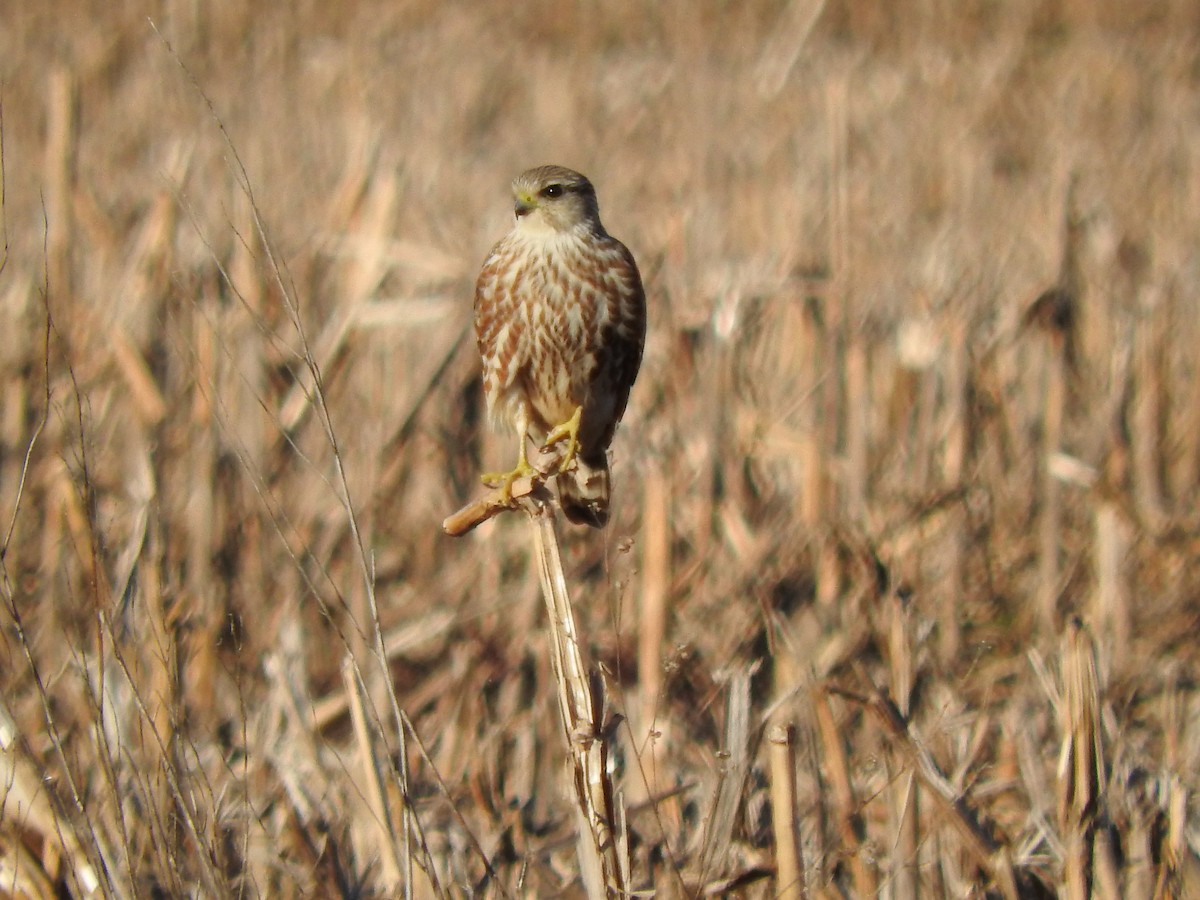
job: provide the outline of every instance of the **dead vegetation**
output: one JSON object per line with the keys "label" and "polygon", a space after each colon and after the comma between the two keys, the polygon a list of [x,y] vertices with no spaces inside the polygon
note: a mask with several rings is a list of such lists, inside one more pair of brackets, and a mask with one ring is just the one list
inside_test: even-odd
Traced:
{"label": "dead vegetation", "polygon": [[[1186,2],[836,3],[486,4],[482,3],[100,4],[40,3],[6,9],[0,33],[4,232],[0,269],[0,896],[593,896],[624,891],[668,897],[1180,897],[1200,895],[1200,698],[1195,637],[1200,618],[1200,327],[1196,247],[1200,244],[1200,19]],[[600,535],[506,515],[455,541],[441,532],[443,518],[483,494],[477,477],[511,442],[485,433],[470,324],[470,286],[483,252],[507,225],[506,180],[543,161],[577,166],[597,181],[608,225],[639,256],[652,302],[647,358],[614,449],[614,522]]]}

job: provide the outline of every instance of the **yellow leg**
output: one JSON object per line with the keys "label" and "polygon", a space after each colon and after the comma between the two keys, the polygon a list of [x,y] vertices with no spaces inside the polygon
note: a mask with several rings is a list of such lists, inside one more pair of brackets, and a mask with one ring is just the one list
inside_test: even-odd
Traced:
{"label": "yellow leg", "polygon": [[569,420],[552,429],[548,435],[543,445],[543,449],[548,449],[555,444],[564,441],[568,441],[559,469],[560,473],[566,472],[574,460],[579,448],[578,435],[582,412],[582,406],[578,406]]}
{"label": "yellow leg", "polygon": [[519,458],[515,468],[507,472],[486,473],[481,476],[481,480],[485,485],[501,488],[504,503],[509,504],[512,500],[512,487],[514,482],[523,477],[535,474],[535,470],[528,461],[527,449],[528,416],[523,406],[518,409],[516,420],[517,430],[519,437]]}

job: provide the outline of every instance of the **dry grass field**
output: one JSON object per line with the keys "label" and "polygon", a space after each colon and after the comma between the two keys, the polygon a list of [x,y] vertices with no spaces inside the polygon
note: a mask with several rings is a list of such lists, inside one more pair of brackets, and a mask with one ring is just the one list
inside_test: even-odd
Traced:
{"label": "dry grass field", "polygon": [[[0,5],[3,201],[0,295],[0,897],[1106,897],[1200,897],[1200,9],[1185,0],[611,2],[46,0]],[[513,511],[458,539],[443,534],[442,519],[484,492],[477,473],[511,463],[513,439],[487,431],[470,323],[472,282],[486,250],[510,226],[509,178],[548,161],[580,169],[596,182],[605,223],[638,256],[648,288],[651,323],[643,368],[614,447],[614,521],[600,533]],[[575,622],[548,615],[546,603],[565,583]]]}

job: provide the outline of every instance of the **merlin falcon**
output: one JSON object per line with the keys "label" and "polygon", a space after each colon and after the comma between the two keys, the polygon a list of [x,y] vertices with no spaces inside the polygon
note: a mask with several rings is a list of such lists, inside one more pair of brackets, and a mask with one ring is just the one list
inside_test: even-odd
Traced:
{"label": "merlin falcon", "polygon": [[491,249],[476,284],[474,309],[477,343],[483,363],[483,385],[492,424],[514,428],[519,439],[518,460],[514,470],[483,475],[483,481],[502,490],[509,501],[514,480],[537,472],[529,462],[528,441],[547,451],[560,444],[556,478],[561,508],[570,521],[602,528],[609,516],[610,476],[607,452],[640,366],[646,330],[645,296],[638,269],[630,251],[602,227],[594,185],[584,176],[561,166],[543,166],[526,171],[512,182],[516,226]]}

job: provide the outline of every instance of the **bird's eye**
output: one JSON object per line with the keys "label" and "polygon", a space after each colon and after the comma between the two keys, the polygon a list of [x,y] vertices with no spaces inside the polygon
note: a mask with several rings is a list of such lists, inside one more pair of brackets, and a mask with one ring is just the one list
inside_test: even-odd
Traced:
{"label": "bird's eye", "polygon": [[551,184],[542,190],[541,194],[545,197],[553,199],[562,196],[564,189],[563,185],[559,184]]}

